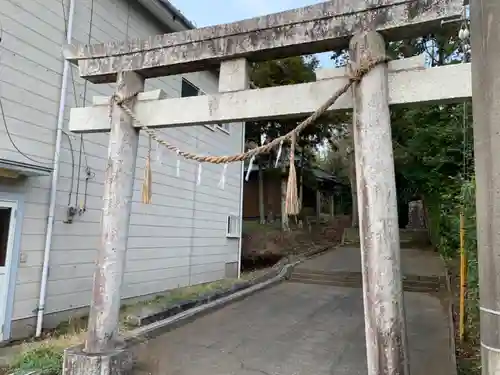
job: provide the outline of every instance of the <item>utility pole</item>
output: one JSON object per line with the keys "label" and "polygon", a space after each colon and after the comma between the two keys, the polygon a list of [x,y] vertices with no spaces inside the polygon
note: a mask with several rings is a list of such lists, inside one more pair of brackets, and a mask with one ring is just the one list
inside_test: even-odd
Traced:
{"label": "utility pole", "polygon": [[498,150],[500,149],[500,0],[472,0],[470,5],[471,27],[472,75],[472,87],[475,154],[477,231],[479,274],[482,363],[482,375],[498,374],[500,370],[500,224],[500,162]]}
{"label": "utility pole", "polygon": [[[362,78],[353,88],[354,109],[353,124],[361,249],[363,289],[368,375],[409,375],[409,369],[400,257],[399,227],[397,210],[395,176],[388,97],[388,73],[387,64],[380,64]],[[350,60],[354,68],[359,67],[362,62],[387,56],[383,36],[373,30],[353,36],[350,45]]]}

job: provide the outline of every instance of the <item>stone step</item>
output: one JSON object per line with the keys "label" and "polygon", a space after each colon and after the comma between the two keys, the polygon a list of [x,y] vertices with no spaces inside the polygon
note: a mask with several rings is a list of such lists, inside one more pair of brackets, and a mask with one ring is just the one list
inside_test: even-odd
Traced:
{"label": "stone step", "polygon": [[357,283],[361,286],[362,281],[361,277],[347,277],[331,275],[331,276],[320,275],[300,273],[292,274],[291,280],[297,279],[295,280],[304,280],[302,279],[330,282],[335,282],[344,283],[342,282],[351,283]]}
{"label": "stone step", "polygon": [[[429,235],[428,230],[424,229],[400,229],[399,234],[401,247],[408,247],[408,248],[421,246],[426,247],[430,245],[430,239]],[[342,240],[343,244],[353,246],[360,245],[359,228],[346,228],[344,231]]]}
{"label": "stone step", "polygon": [[[362,277],[360,272],[347,272],[343,271],[335,272],[325,272],[299,269],[292,273],[290,280],[290,282],[309,284],[327,285],[345,287],[362,288]],[[403,284],[404,291],[415,292],[437,292],[446,288],[446,281],[444,277],[423,276],[409,275],[404,277]]]}
{"label": "stone step", "polygon": [[361,283],[355,282],[343,281],[321,280],[316,279],[298,278],[293,278],[293,277],[287,282],[305,284],[323,285],[339,287],[359,288],[363,288],[362,287]]}

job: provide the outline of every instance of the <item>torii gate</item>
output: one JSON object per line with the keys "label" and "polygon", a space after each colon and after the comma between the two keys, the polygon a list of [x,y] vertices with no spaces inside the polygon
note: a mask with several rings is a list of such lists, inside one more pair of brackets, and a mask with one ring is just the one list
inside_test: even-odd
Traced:
{"label": "torii gate", "polygon": [[[82,353],[68,353],[65,374],[94,374],[119,362],[121,351],[116,339],[121,286],[124,267],[139,128],[144,125],[152,129],[156,128],[303,116],[311,114],[346,82],[346,69],[332,69],[325,79],[311,83],[249,90],[248,62],[326,51],[345,46],[351,36],[350,53],[352,63],[360,65],[368,57],[385,56],[384,40],[391,41],[428,34],[443,27],[443,21],[458,21],[463,13],[463,0],[362,0],[334,1],[233,23],[162,35],[142,40],[65,47],[65,57],[78,66],[82,77],[94,83],[117,82],[121,95],[143,91],[145,78],[200,71],[220,65],[219,94],[196,97],[164,99],[159,91],[142,93],[128,102],[142,125],[135,124],[115,103],[111,121],[108,116],[109,98],[95,98],[93,107],[72,109],[69,129],[74,132],[110,132],[109,160],[106,175],[101,245],[95,275],[87,341]],[[462,64],[424,69],[420,57],[378,65],[353,87],[352,94],[341,97],[329,110],[354,108],[356,164],[362,253],[363,286],[367,340],[368,374],[408,374],[405,324],[400,264],[400,251],[389,109],[389,105],[458,101],[471,97],[471,64]],[[497,0],[482,0],[492,5]]]}

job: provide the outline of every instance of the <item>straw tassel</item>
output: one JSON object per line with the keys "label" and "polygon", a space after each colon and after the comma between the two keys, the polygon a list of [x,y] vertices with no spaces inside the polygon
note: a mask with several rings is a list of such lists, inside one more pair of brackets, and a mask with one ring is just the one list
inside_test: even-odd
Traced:
{"label": "straw tassel", "polygon": [[152,181],[151,158],[151,136],[149,139],[149,146],[148,153],[146,161],[145,171],[144,176],[142,188],[142,203],[146,204],[150,204],[152,201]]}
{"label": "straw tassel", "polygon": [[295,164],[294,155],[295,157],[296,133],[294,132],[291,139],[291,144],[289,160],[289,170],[287,188],[286,194],[285,209],[285,213],[288,215],[298,215],[300,210],[299,207],[298,197],[297,190],[297,180]]}

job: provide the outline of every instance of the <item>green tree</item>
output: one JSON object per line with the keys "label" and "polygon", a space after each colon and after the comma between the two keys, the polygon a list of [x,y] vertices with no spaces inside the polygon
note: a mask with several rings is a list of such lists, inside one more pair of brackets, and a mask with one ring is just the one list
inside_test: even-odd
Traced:
{"label": "green tree", "polygon": [[[438,104],[407,108],[391,108],[391,115],[393,143],[395,157],[399,199],[401,208],[411,198],[417,196],[423,199],[429,215],[433,217],[431,225],[435,242],[440,241],[439,228],[442,217],[441,213],[445,206],[454,204],[447,198],[451,195],[459,195],[462,183],[469,177],[464,175],[464,171],[473,171],[472,136],[470,127],[464,128],[464,119],[469,122],[471,106],[468,106],[464,114],[464,104]],[[460,48],[460,41],[451,33],[393,43],[388,46],[392,54],[400,58],[413,56],[422,53],[427,53],[433,66],[460,63],[464,53]]]}
{"label": "green tree", "polygon": [[[331,135],[328,139],[327,145],[328,149],[326,155],[320,162],[321,167],[325,170],[333,174],[350,186],[351,194],[351,225],[356,228],[359,224],[358,215],[356,178],[355,161],[352,127],[351,123],[346,120],[341,123],[336,123]],[[350,119],[350,115],[345,116]]]}
{"label": "green tree", "polygon": [[[256,87],[261,88],[303,83],[316,81],[315,71],[320,62],[313,56],[297,56],[283,59],[254,63],[251,68],[251,81]],[[289,132],[303,119],[279,119],[275,120],[253,122],[247,123],[246,130],[246,140],[255,142],[260,144],[262,135],[265,134],[268,139],[274,139]],[[298,140],[301,146],[317,143],[322,140],[325,128],[318,124],[314,124],[305,129]]]}
{"label": "green tree", "polygon": [[[315,71],[318,66],[319,62],[314,56],[298,56],[283,59],[253,63],[251,67],[251,81],[256,87],[262,88],[303,83],[316,81]],[[248,148],[253,148],[261,144],[263,137],[268,142],[289,132],[297,126],[303,118],[295,119],[277,119],[247,123],[245,137]],[[328,127],[323,123],[317,123],[310,126],[303,131],[297,139],[297,158],[300,162],[299,180],[304,181],[304,166],[311,162],[311,150],[324,139]],[[266,154],[260,155],[255,159],[255,164],[259,166],[259,209],[261,222],[265,222],[263,183],[263,168],[275,165],[277,149]],[[288,229],[286,214],[282,213],[282,217],[284,225],[284,229]],[[285,155],[288,145],[284,143],[282,155]],[[302,186],[298,188],[302,191]]]}
{"label": "green tree", "polygon": [[[464,160],[468,161],[465,170],[473,170],[472,159],[472,136],[469,129],[464,134],[463,123],[463,104],[444,104],[406,108],[391,108],[391,120],[396,169],[396,178],[400,211],[400,219],[404,222],[405,216],[401,214],[408,201],[418,195],[433,206],[438,205],[434,202],[442,195],[446,195],[449,189],[460,189],[457,181],[463,179],[462,173]],[[458,39],[451,31],[443,34],[388,43],[387,48],[389,56],[394,59],[410,57],[423,53],[428,55],[433,66],[460,62],[462,57]],[[337,66],[345,65],[348,61],[347,50],[338,50],[331,55]],[[347,160],[341,155],[334,155],[343,152],[333,146],[331,158],[346,161],[344,169],[348,169]],[[341,142],[351,144],[350,134],[345,132],[346,136]],[[355,184],[351,184],[353,192],[353,200],[355,200]],[[341,119],[340,123],[345,123],[346,119]]]}

